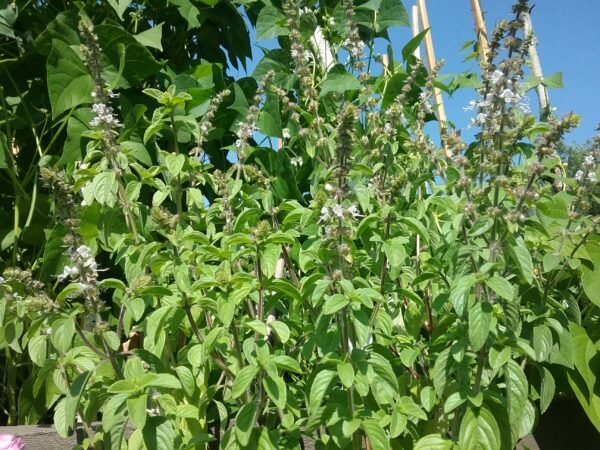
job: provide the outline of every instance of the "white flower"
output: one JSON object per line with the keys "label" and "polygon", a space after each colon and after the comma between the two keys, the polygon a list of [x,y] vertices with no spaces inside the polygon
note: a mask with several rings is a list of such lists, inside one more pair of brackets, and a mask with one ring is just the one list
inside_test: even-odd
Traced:
{"label": "white flower", "polygon": [[582,181],[584,174],[585,173],[581,170],[578,170],[575,175],[574,178],[576,181]]}
{"label": "white flower", "polygon": [[331,192],[335,191],[335,187],[331,184],[330,183],[326,183],[324,187],[325,190],[329,192]]}
{"label": "white flower", "polygon": [[598,181],[597,176],[595,172],[589,172],[588,175],[588,180],[592,183],[596,183]]}
{"label": "white flower", "polygon": [[321,215],[319,220],[318,223],[324,222],[330,219],[331,218],[330,211],[328,207],[322,207],[320,213],[321,211]]}
{"label": "white flower", "polygon": [[4,278],[0,276],[0,284],[2,284],[6,281],[5,280]]}
{"label": "white flower", "polygon": [[79,269],[75,266],[71,267],[69,266],[65,266],[62,274],[58,275],[58,280],[62,282],[63,281],[67,279],[78,275],[79,273]]}
{"label": "white flower", "polygon": [[77,255],[84,259],[88,259],[92,257],[92,253],[91,249],[87,246],[86,245],[82,245],[76,249],[75,252]]}
{"label": "white flower", "polygon": [[595,159],[593,155],[587,155],[584,159],[584,166],[589,167],[593,167],[595,163]]}
{"label": "white flower", "polygon": [[290,130],[288,128],[284,128],[282,131],[282,135],[284,139],[290,139]]}
{"label": "white flower", "polygon": [[297,167],[303,164],[303,159],[301,156],[297,156],[293,158],[292,157],[290,161],[292,165],[292,166]]}
{"label": "white flower", "polygon": [[335,21],[334,17],[330,16],[328,19],[328,23],[330,26],[334,26],[335,25]]}
{"label": "white flower", "polygon": [[384,126],[383,131],[387,134],[391,134],[393,130],[390,122],[386,122]]}
{"label": "white flower", "polygon": [[299,54],[297,50],[292,48],[291,53],[292,58],[297,58]]}
{"label": "white flower", "polygon": [[499,70],[495,70],[491,75],[489,79],[493,84],[497,84],[503,76],[503,72],[502,72]]}
{"label": "white flower", "polygon": [[343,218],[344,216],[344,209],[342,205],[338,204],[336,204],[332,209],[333,215],[339,218]]}
{"label": "white flower", "polygon": [[507,103],[511,103],[515,104],[519,102],[520,99],[521,101],[521,97],[518,93],[514,93],[512,90],[508,89],[504,89],[502,93],[498,96],[501,98]]}
{"label": "white flower", "polygon": [[347,212],[351,215],[353,219],[355,219],[362,216],[356,205],[352,204],[347,210]]}
{"label": "white flower", "polygon": [[465,112],[473,110],[479,106],[479,102],[475,101],[476,100],[471,100],[468,105],[469,106],[463,107],[463,109]]}

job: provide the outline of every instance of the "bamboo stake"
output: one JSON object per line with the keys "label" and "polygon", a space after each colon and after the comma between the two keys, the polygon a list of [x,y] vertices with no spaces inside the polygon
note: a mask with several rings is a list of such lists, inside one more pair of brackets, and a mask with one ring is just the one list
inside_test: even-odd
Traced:
{"label": "bamboo stake", "polygon": [[[417,5],[412,5],[412,21],[411,25],[412,33],[413,38],[417,36],[420,32],[419,23],[419,9]],[[417,272],[420,266],[421,246],[420,235],[417,232],[416,239],[416,258]],[[417,59],[421,59],[420,49],[420,45],[415,50],[413,54]],[[419,185],[418,190],[418,198],[420,202],[422,199],[422,187],[423,186]]]}
{"label": "bamboo stake", "polygon": [[482,11],[479,0],[471,0],[471,7],[474,20],[475,27],[475,31],[477,36],[480,61],[482,65],[487,62],[487,58],[489,47],[486,28],[484,19]]}
{"label": "bamboo stake", "polygon": [[[429,21],[425,0],[417,0],[421,29],[429,29],[424,38],[425,55],[430,70],[432,71],[436,64],[436,60],[433,45]],[[442,136],[446,129],[447,117],[445,111],[442,94],[439,88],[434,86],[433,90],[434,98],[434,103],[436,106],[439,130]],[[451,157],[451,153],[445,144],[444,149],[447,158]]]}
{"label": "bamboo stake", "polygon": [[[531,71],[533,76],[540,79],[543,79],[543,74],[540,59],[537,50],[537,41],[535,37],[530,14],[528,13],[522,13],[521,18],[524,24],[524,30],[525,36],[531,38],[531,42],[528,48],[528,53],[531,64]],[[539,107],[540,121],[546,121],[550,114],[550,104],[548,90],[546,86],[540,83],[536,87],[536,92],[538,97]]]}
{"label": "bamboo stake", "polygon": [[[412,29],[412,36],[414,37],[418,35],[420,31],[419,26],[419,9],[417,5],[413,5],[412,8],[412,21],[411,25]],[[420,45],[414,50],[413,54],[417,59],[421,59],[421,56]]]}

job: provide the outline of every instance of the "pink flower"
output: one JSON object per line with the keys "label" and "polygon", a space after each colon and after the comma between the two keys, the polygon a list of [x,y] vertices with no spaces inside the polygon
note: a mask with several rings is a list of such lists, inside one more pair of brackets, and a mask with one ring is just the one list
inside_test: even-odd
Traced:
{"label": "pink flower", "polygon": [[11,434],[0,433],[0,450],[25,450],[25,444],[21,438]]}

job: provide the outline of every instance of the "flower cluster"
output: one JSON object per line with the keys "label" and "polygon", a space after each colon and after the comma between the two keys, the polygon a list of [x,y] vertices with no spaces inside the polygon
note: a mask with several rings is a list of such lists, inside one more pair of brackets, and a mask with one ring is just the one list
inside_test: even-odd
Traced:
{"label": "flower cluster", "polygon": [[317,111],[318,107],[318,96],[313,81],[313,72],[309,64],[312,58],[312,54],[304,44],[301,32],[300,19],[303,10],[300,10],[293,0],[286,0],[283,4],[284,11],[288,17],[287,24],[290,30],[289,39],[290,37],[290,54],[294,63],[295,73],[299,80],[304,102],[306,103],[308,110],[313,113]]}
{"label": "flower cluster", "polygon": [[95,127],[99,126],[104,125],[110,128],[115,127],[120,127],[121,125],[118,119],[114,114],[113,108],[109,105],[102,103],[94,103],[92,107],[92,111],[96,116],[90,121],[90,125]]}
{"label": "flower cluster", "polygon": [[469,127],[485,127],[488,122],[491,118],[495,126],[494,131],[498,130],[500,126],[499,121],[501,115],[506,113],[505,108],[515,108],[524,114],[530,114],[531,110],[529,102],[529,97],[521,93],[520,78],[522,78],[518,73],[509,78],[502,70],[495,69],[485,74],[484,79],[487,83],[487,88],[483,88],[481,100],[472,100],[467,107],[463,108],[466,111],[478,110],[478,114],[470,122]]}
{"label": "flower cluster", "polygon": [[596,168],[597,164],[596,157],[595,153],[591,153],[584,158],[583,166],[583,170],[578,170],[574,177],[575,180],[581,182],[585,180],[589,181],[591,183],[596,183],[598,180],[596,173]]}
{"label": "flower cluster", "polygon": [[259,107],[266,89],[273,79],[274,75],[274,71],[269,71],[265,76],[263,80],[259,85],[253,100],[253,104],[249,108],[246,116],[246,120],[238,122],[237,138],[234,145],[237,152],[239,163],[239,167],[244,164],[248,142],[252,137],[256,129],[256,122],[258,119],[259,111]]}
{"label": "flower cluster", "polygon": [[60,282],[67,281],[74,281],[80,284],[82,288],[82,294],[86,303],[86,307],[93,311],[98,312],[104,303],[99,299],[98,284],[98,266],[91,249],[85,245],[81,245],[76,248],[72,246],[66,251],[70,261],[70,265],[66,265],[63,270],[62,274],[58,275],[57,278]]}
{"label": "flower cluster", "polygon": [[[213,128],[213,121],[220,106],[225,98],[230,95],[231,91],[228,89],[224,89],[224,90],[216,94],[211,100],[206,112],[202,118],[198,125],[198,130],[196,142],[196,146],[190,150],[189,154],[194,156],[197,161],[201,162],[205,161],[205,156],[203,147],[208,138],[209,133]],[[192,183],[194,186],[198,184],[198,178],[194,176]]]}
{"label": "flower cluster", "polygon": [[345,207],[340,204],[337,204],[332,207],[325,206],[321,208],[321,215],[318,223],[334,222],[338,220],[343,220],[356,219],[362,216],[357,206],[353,204],[348,207]]}
{"label": "flower cluster", "polygon": [[358,27],[354,19],[356,13],[353,0],[345,0],[343,3],[347,20],[346,22],[346,26],[349,30],[347,37],[342,43],[342,47],[346,49],[350,54],[354,68],[360,71],[365,67],[365,63],[362,60],[364,56],[364,50],[366,46],[365,42],[360,37]]}
{"label": "flower cluster", "polygon": [[28,310],[40,312],[47,312],[56,311],[59,307],[48,295],[44,289],[45,287],[43,283],[34,279],[31,270],[24,270],[17,268],[6,268],[3,273],[4,277],[0,277],[0,282],[2,295],[6,300],[20,301]]}

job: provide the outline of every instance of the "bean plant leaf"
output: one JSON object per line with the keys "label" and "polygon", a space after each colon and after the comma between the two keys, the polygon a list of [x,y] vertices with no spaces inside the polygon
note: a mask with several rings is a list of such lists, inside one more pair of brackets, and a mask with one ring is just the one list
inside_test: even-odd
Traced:
{"label": "bean plant leaf", "polygon": [[161,51],[163,50],[162,43],[162,26],[165,24],[161,23],[147,30],[140,33],[134,35],[135,39],[141,44],[147,47],[155,48]]}
{"label": "bean plant leaf", "polygon": [[285,22],[287,20],[283,13],[273,6],[267,5],[261,9],[256,24],[256,39],[259,41],[272,39],[279,36],[286,35],[290,32],[286,27],[282,26]]}
{"label": "bean plant leaf", "polygon": [[49,97],[52,109],[52,114],[54,119],[67,110],[74,108],[84,103],[90,103],[92,99],[91,94],[94,85],[92,79],[83,63],[79,57],[65,42],[53,38],[52,45],[52,49],[47,61],[47,80]]}

